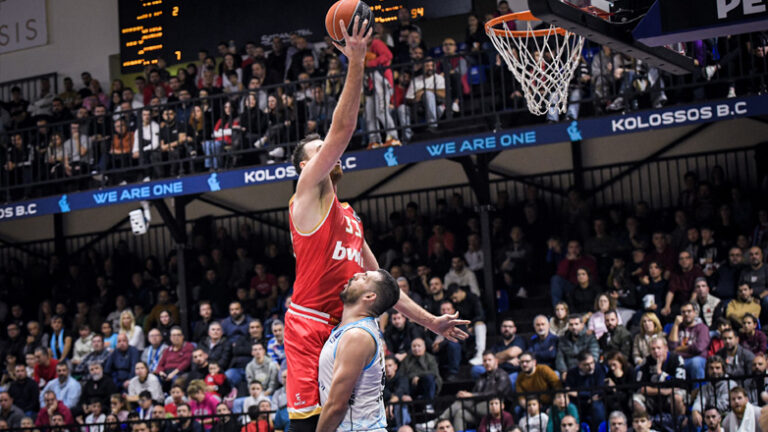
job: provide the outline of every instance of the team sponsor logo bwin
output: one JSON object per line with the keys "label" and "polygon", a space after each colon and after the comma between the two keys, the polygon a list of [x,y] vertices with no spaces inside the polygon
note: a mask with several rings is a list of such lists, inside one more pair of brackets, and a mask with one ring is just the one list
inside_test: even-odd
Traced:
{"label": "team sponsor logo bwin", "polygon": [[356,263],[362,267],[363,266],[362,251],[363,250],[344,247],[341,241],[337,241],[333,252],[332,259],[340,261],[345,259]]}

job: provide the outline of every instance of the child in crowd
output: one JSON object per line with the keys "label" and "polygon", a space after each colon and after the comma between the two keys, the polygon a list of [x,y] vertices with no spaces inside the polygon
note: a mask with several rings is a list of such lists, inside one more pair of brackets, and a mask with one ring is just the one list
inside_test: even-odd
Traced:
{"label": "child in crowd", "polygon": [[655,430],[651,429],[652,421],[649,414],[645,411],[637,411],[633,414],[632,421],[632,432],[656,432]]}
{"label": "child in crowd", "polygon": [[539,400],[535,398],[529,398],[526,402],[526,414],[519,421],[518,425],[523,432],[542,432],[546,431],[549,417],[545,413],[541,413]]}
{"label": "child in crowd", "polygon": [[[263,393],[263,386],[261,382],[257,381],[252,381],[249,385],[249,392],[250,396],[245,399],[243,403],[243,412],[249,412],[250,407],[259,405],[263,401],[269,402],[269,398]],[[253,418],[249,418],[248,421],[253,420]]]}
{"label": "child in crowd", "polygon": [[[187,388],[187,392],[189,399],[189,405],[193,416],[208,416],[215,415],[218,402],[214,396],[205,393],[205,383],[201,380],[192,380]],[[213,425],[213,418],[207,418],[200,421],[206,430],[210,430]]]}
{"label": "child in crowd", "polygon": [[546,427],[546,432],[554,432],[560,428],[555,429],[555,425],[559,425],[563,417],[567,415],[572,415],[578,422],[579,418],[578,408],[573,404],[569,402],[569,395],[565,392],[557,392],[554,397],[552,405],[547,412],[549,420]]}
{"label": "child in crowd", "polygon": [[153,405],[152,396],[148,389],[140,392],[138,400],[138,406],[136,411],[138,412],[140,419],[145,420],[152,418]]}
{"label": "child in crowd", "polygon": [[488,402],[488,407],[489,413],[482,418],[477,432],[503,432],[514,426],[514,420],[512,415],[508,412],[504,411],[504,403],[499,397],[493,397]]}
{"label": "child in crowd", "polygon": [[206,390],[207,394],[217,397],[220,401],[230,394],[231,388],[225,375],[221,371],[220,365],[215,361],[209,361],[208,374],[205,378]]}
{"label": "child in crowd", "polygon": [[[96,398],[92,398],[89,402],[88,409],[90,413],[85,419],[85,424],[101,424],[106,422],[106,415],[102,412],[103,408],[100,400]],[[84,432],[103,432],[105,426],[93,426],[82,428]]]}

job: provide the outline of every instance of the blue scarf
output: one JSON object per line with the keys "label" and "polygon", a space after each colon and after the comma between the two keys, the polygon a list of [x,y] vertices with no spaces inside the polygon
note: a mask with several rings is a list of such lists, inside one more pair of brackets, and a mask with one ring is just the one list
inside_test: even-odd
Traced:
{"label": "blue scarf", "polygon": [[159,348],[155,351],[154,356],[152,352],[153,348],[151,344],[147,347],[148,353],[147,359],[149,363],[149,371],[150,373],[154,370],[157,365],[159,361],[161,349]]}
{"label": "blue scarf", "polygon": [[59,332],[58,339],[55,332],[51,335],[50,342],[50,346],[52,354],[54,359],[59,360],[63,350],[64,346],[64,331],[63,329]]}

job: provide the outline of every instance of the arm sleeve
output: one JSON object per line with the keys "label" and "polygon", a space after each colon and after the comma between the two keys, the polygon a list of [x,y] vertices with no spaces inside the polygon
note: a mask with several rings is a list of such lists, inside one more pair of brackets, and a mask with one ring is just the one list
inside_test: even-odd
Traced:
{"label": "arm sleeve", "polygon": [[701,355],[705,355],[709,344],[710,339],[709,332],[705,325],[701,324],[702,325],[697,325],[695,330],[696,334],[695,343],[689,347],[689,353],[697,356]]}
{"label": "arm sleeve", "polygon": [[558,371],[563,372],[567,370],[563,352],[562,350],[558,349],[556,356],[556,362],[555,360],[556,368]]}

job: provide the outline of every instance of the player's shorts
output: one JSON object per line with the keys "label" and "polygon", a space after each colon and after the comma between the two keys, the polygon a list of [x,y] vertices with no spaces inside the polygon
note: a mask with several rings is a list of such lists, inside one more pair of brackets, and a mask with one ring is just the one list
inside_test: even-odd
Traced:
{"label": "player's shorts", "polygon": [[289,419],[302,419],[320,414],[321,409],[318,382],[318,373],[319,357],[322,349],[332,330],[339,320],[326,313],[321,312],[295,304],[291,304],[285,316],[285,324],[284,345],[287,367],[286,391]]}

